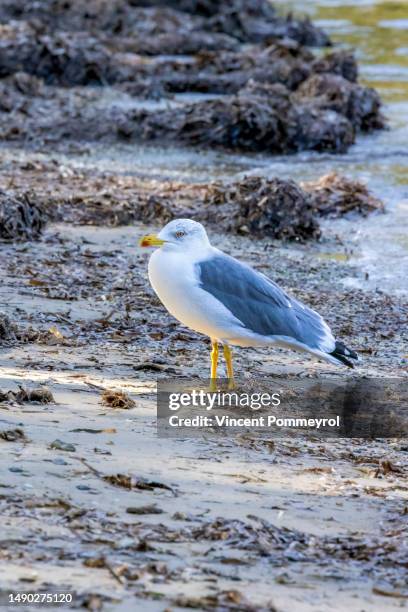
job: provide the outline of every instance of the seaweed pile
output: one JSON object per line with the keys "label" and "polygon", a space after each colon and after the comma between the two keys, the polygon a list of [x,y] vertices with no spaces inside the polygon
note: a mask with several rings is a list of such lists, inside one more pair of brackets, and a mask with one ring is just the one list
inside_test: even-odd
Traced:
{"label": "seaweed pile", "polygon": [[[166,140],[195,145],[219,146],[230,149],[291,153],[302,150],[344,152],[354,141],[357,132],[383,128],[383,123],[377,91],[357,84],[358,71],[354,55],[344,51],[335,51],[318,58],[309,46],[327,46],[331,43],[325,33],[308,21],[280,16],[268,0],[235,0],[229,4],[204,0],[177,2],[167,1],[93,0],[85,5],[77,0],[45,0],[41,2],[17,0],[4,2],[0,8],[0,114],[14,111],[11,125],[2,129],[2,138],[15,140],[21,138],[37,144],[39,138],[61,142],[79,137],[83,140],[109,139]],[[136,98],[167,98],[182,93],[206,93],[209,99],[171,105],[165,110],[128,110],[112,102],[105,107],[98,106],[95,86],[114,88],[118,102],[126,94]],[[26,73],[28,79],[37,79],[37,87],[15,92],[3,81],[17,74]],[[78,87],[86,89],[90,105],[75,104]],[[47,101],[47,110],[44,114],[44,97]]]}
{"label": "seaweed pile", "polygon": [[[328,44],[328,37],[308,21],[298,21],[290,17],[277,17],[273,8],[267,1],[257,2],[250,0],[235,2],[235,6],[228,9],[213,6],[212,16],[193,15],[168,6],[166,2],[156,3],[157,7],[136,6],[123,0],[112,2],[94,0],[86,5],[78,1],[67,2],[50,0],[39,2],[22,1],[3,3],[0,12],[2,43],[2,57],[0,61],[0,74],[5,75],[19,69],[44,78],[46,83],[56,83],[60,85],[71,85],[99,83],[103,84],[143,78],[146,67],[142,64],[135,69],[136,55],[194,55],[202,52],[239,51],[242,43],[268,41],[285,38],[304,44],[323,45]],[[262,27],[257,27],[257,34],[248,25],[262,20]],[[174,73],[183,68],[183,62],[174,62]],[[252,21],[245,19],[249,14]],[[235,27],[231,21],[232,17],[235,21]]]}
{"label": "seaweed pile", "polygon": [[15,337],[15,328],[6,314],[0,311],[0,342],[2,343],[7,340],[14,339]]}
{"label": "seaweed pile", "polygon": [[259,176],[249,176],[230,184],[212,183],[207,188],[204,201],[206,206],[203,219],[209,222],[213,219],[227,231],[243,234],[248,233],[259,236],[268,236],[272,238],[301,241],[319,238],[321,234],[319,218],[329,216],[333,218],[355,213],[366,215],[371,212],[384,210],[383,204],[379,199],[372,195],[364,184],[333,173],[323,177],[317,181],[298,185],[294,181],[275,178],[270,179]]}
{"label": "seaweed pile", "polygon": [[[12,230],[9,217],[7,239],[19,240],[39,237],[46,221],[105,226],[129,225],[139,221],[151,224],[164,224],[175,218],[189,217],[232,234],[249,234],[276,239],[303,241],[318,239],[321,234],[320,219],[370,214],[384,211],[383,203],[370,192],[365,184],[347,177],[331,173],[314,182],[298,184],[292,180],[250,174],[229,182],[215,181],[207,183],[162,182],[139,177],[81,168],[65,168],[53,160],[46,162],[17,163],[4,177],[4,181],[13,180],[13,186],[3,196],[3,200],[16,217],[13,225],[20,228],[21,212],[19,207],[26,193],[31,206],[37,211],[33,218],[41,222],[36,232],[25,227],[25,232]],[[3,224],[3,236],[6,237],[6,228]],[[11,200],[15,206],[11,210]]]}
{"label": "seaweed pile", "polygon": [[209,186],[206,196],[206,202],[210,207],[211,213],[222,226],[235,233],[246,234],[250,233],[259,236],[267,236],[279,239],[293,239],[301,241],[320,237],[320,227],[314,212],[311,198],[293,181],[276,178],[268,180],[262,177],[255,176],[243,178],[243,180],[229,185],[215,184]]}
{"label": "seaweed pile", "polygon": [[13,195],[4,191],[0,191],[0,240],[33,240],[39,238],[45,226],[47,219],[43,209],[37,203],[32,201],[29,194],[25,193],[18,195]]}
{"label": "seaweed pile", "polygon": [[285,87],[279,84],[273,85],[263,85],[250,81],[237,95],[208,100],[166,111],[154,112],[146,112],[134,111],[127,114],[125,120],[118,127],[119,134],[127,138],[167,139],[192,144],[200,144],[247,151],[266,151],[277,154],[309,150],[340,152],[345,152],[355,139],[355,131],[352,122],[344,116],[328,108],[320,108],[319,103],[294,104]]}
{"label": "seaweed pile", "polygon": [[316,181],[302,183],[301,186],[311,196],[314,208],[320,216],[334,218],[346,215],[353,212],[357,212],[365,217],[372,212],[384,212],[384,205],[382,201],[369,192],[366,185],[358,181],[348,179],[333,172],[320,178]]}
{"label": "seaweed pile", "polygon": [[198,191],[196,187],[191,190],[190,199],[186,201],[188,188],[184,190],[184,200],[181,206],[177,190],[173,195],[168,192],[161,194],[153,194],[140,201],[135,211],[135,218],[148,223],[159,220],[163,224],[177,217],[191,217],[209,224],[213,224],[227,232],[303,242],[312,239],[318,239],[321,235],[319,217],[338,217],[355,213],[366,215],[372,212],[384,210],[383,203],[369,192],[365,185],[333,173],[322,177],[319,181],[298,185],[294,181],[277,178],[270,179],[260,176],[249,176],[229,184],[214,182]]}
{"label": "seaweed pile", "polygon": [[245,43],[260,43],[276,38],[290,38],[304,45],[321,46],[330,45],[330,40],[326,33],[312,24],[308,19],[296,19],[291,15],[279,16],[269,0],[235,0],[225,3],[215,1],[157,0],[90,0],[85,4],[79,0],[43,0],[39,2],[32,0],[5,0],[2,4],[0,16],[3,20],[26,19],[39,19],[48,29],[73,31],[84,30],[105,32],[111,35],[135,36],[152,33],[157,34],[194,31],[200,33],[208,32],[230,36],[232,40]]}

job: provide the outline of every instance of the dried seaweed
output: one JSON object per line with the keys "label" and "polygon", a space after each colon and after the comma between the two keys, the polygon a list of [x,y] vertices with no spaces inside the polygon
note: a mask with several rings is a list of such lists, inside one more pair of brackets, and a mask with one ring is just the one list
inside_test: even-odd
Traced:
{"label": "dried seaweed", "polygon": [[165,484],[160,482],[147,479],[142,477],[138,477],[122,474],[116,474],[110,475],[103,476],[103,480],[115,486],[123,488],[130,490],[136,489],[143,490],[152,491],[157,488],[167,490],[175,493],[173,488]]}
{"label": "dried seaweed", "polygon": [[319,225],[314,215],[312,203],[308,195],[292,181],[286,181],[278,178],[270,179],[256,176],[246,177],[242,180],[229,185],[215,184],[209,186],[206,197],[206,203],[210,205],[211,214],[219,221],[223,220],[230,230],[240,233],[252,233],[259,236],[268,236],[273,238],[302,240],[320,237]]}
{"label": "dried seaweed", "polygon": [[232,50],[237,49],[239,44],[237,40],[225,34],[220,33],[193,31],[180,31],[182,32],[162,33],[158,34],[153,37],[148,37],[144,34],[133,37],[130,42],[125,45],[130,52],[146,55],[193,55],[202,52],[203,50],[214,51]]}
{"label": "dried seaweed", "polygon": [[335,111],[322,109],[309,104],[300,105],[294,107],[292,114],[289,118],[288,131],[288,136],[292,150],[298,151],[307,150],[325,151],[341,153],[345,153],[348,149],[355,141],[355,129],[349,120]]}
{"label": "dried seaweed", "polygon": [[275,38],[292,38],[303,44],[309,45],[324,46],[330,44],[328,36],[321,30],[312,24],[308,19],[302,20],[296,20],[290,15],[282,17],[276,15],[274,7],[266,0],[236,0],[228,3],[218,3],[215,10],[211,11],[210,21],[212,29],[228,33],[244,42],[263,42]]}
{"label": "dried seaweed", "polygon": [[[176,183],[157,184],[154,180],[141,183],[139,179],[119,180],[110,179],[110,189],[98,192],[98,178],[84,175],[75,180],[79,194],[70,197],[65,193],[71,193],[71,186],[57,185],[51,196],[43,194],[41,184],[36,198],[42,201],[45,210],[54,216],[54,220],[66,220],[95,225],[118,225],[131,224],[138,220],[147,223],[164,224],[176,217],[191,217],[208,224],[218,225],[224,231],[243,234],[250,231],[259,236],[302,241],[320,237],[319,217],[340,216],[353,212],[365,215],[384,208],[382,202],[372,195],[362,183],[332,174],[315,182],[300,184],[282,179],[257,176],[249,176],[232,183],[215,182],[207,185]],[[39,293],[51,299],[77,300],[90,294],[85,285],[74,280],[61,285],[61,275],[57,269],[48,267],[45,276],[39,277],[31,271],[28,282]],[[31,333],[31,339],[36,338],[47,344],[72,344],[74,339],[53,326],[46,331]],[[83,260],[85,267],[90,262],[89,253],[76,254],[76,261]],[[84,278],[92,282],[93,270],[87,270]],[[63,258],[66,267],[70,259],[67,253]],[[253,84],[252,88],[265,87],[259,84]],[[54,181],[54,174],[50,174],[49,180]],[[281,95],[285,103],[285,90]],[[102,320],[99,326],[107,326]]]}
{"label": "dried seaweed", "polygon": [[17,401],[22,402],[34,402],[44,404],[51,403],[55,402],[53,395],[49,388],[42,386],[37,388],[31,389],[20,388],[20,391],[17,396]]}
{"label": "dried seaweed", "polygon": [[[212,52],[208,50],[201,50],[192,61],[183,64],[166,61],[144,72],[145,83],[150,83],[151,92],[157,91],[161,88],[162,93],[195,92],[223,94],[237,93],[251,80],[265,84],[281,83],[294,92],[308,77],[326,73],[343,77],[349,81],[352,91],[357,79],[357,66],[355,58],[352,54],[340,51],[334,52],[324,58],[317,59],[309,50],[290,39],[276,41],[266,47],[254,46],[237,50]],[[138,95],[138,85],[142,82],[138,79],[133,83],[126,83],[126,90]]]}
{"label": "dried seaweed", "polygon": [[200,207],[194,212],[194,216],[208,222],[214,222],[225,230],[236,233],[248,233],[280,239],[299,240],[315,239],[320,237],[319,217],[336,217],[346,215],[352,211],[365,215],[375,211],[384,211],[384,205],[379,199],[370,194],[366,186],[360,183],[335,174],[329,174],[318,181],[297,185],[294,181],[275,178],[269,179],[259,176],[249,176],[230,184],[212,183],[207,187],[204,199],[205,207]]}
{"label": "dried seaweed", "polygon": [[141,515],[162,514],[163,512],[164,511],[155,504],[151,504],[149,505],[141,506],[133,507],[135,506],[127,507],[125,511],[129,514],[137,515]]}
{"label": "dried seaweed", "polygon": [[345,215],[351,212],[356,212],[365,216],[375,211],[384,212],[384,204],[380,199],[371,194],[366,185],[358,181],[352,180],[334,173],[331,173],[322,177],[316,181],[306,182],[301,184],[302,188],[310,194],[313,207],[317,211],[320,216],[333,218]]}
{"label": "dried seaweed", "polygon": [[[14,428],[16,429],[12,429],[0,431],[0,439],[1,439],[7,442],[17,442],[26,441],[26,437],[24,431],[20,428]],[[1,396],[1,391],[0,394],[0,401],[2,401]]]}
{"label": "dried seaweed", "polygon": [[353,83],[339,75],[333,74],[318,74],[310,77],[300,85],[294,97],[300,102],[305,101],[309,105],[313,104],[315,108],[331,110],[349,119],[355,129],[367,131],[384,127],[384,122],[380,112],[380,99],[378,94],[374,89],[361,86]]}
{"label": "dried seaweed", "polygon": [[194,63],[187,63],[182,69],[174,67],[163,76],[163,80],[168,91],[199,91],[219,93],[236,93],[246,85],[251,79],[258,82],[271,84],[280,83],[286,86],[290,90],[296,89],[311,73],[311,67],[314,60],[313,53],[291,40],[281,40],[265,47],[251,47],[232,52],[224,51],[218,53],[203,51],[196,56]]}
{"label": "dried seaweed", "polygon": [[40,26],[37,30],[34,22],[13,22],[6,26],[2,26],[2,52],[0,60],[0,76],[7,76],[19,71],[23,71],[41,78],[47,83],[57,83],[61,85],[91,84],[107,82],[111,77],[112,65],[112,55],[108,49],[94,37],[85,32],[65,33],[67,32],[45,33]]}
{"label": "dried seaweed", "polygon": [[308,20],[297,20],[291,15],[283,17],[277,15],[272,5],[266,0],[234,0],[228,3],[186,0],[179,2],[175,0],[114,0],[110,2],[90,0],[85,7],[79,3],[71,3],[60,0],[45,0],[41,3],[30,0],[7,0],[1,4],[0,16],[5,20],[20,18],[30,19],[34,17],[41,20],[49,28],[76,31],[85,29],[106,31],[111,35],[119,34],[132,37],[135,33],[155,34],[163,32],[163,22],[167,22],[167,31],[179,31],[183,29],[192,29],[226,34],[242,42],[260,42],[274,38],[292,38],[306,45],[323,46],[330,44],[328,36]]}
{"label": "dried seaweed", "polygon": [[135,407],[136,403],[123,391],[106,390],[102,393],[101,402],[105,405],[117,409],[130,409]]}
{"label": "dried seaweed", "polygon": [[[222,591],[212,594],[200,596],[178,596],[172,601],[175,605],[185,608],[209,611],[222,611],[251,612],[259,612],[259,606],[253,604],[247,599],[243,593],[235,589]],[[262,612],[277,612],[277,608],[272,603],[262,606]]]}
{"label": "dried seaweed", "polygon": [[131,111],[123,114],[117,127],[118,135],[127,139],[133,138],[174,140],[196,145],[219,146],[224,148],[251,151],[267,151],[273,153],[283,153],[305,150],[344,152],[354,141],[355,131],[350,120],[336,111],[311,103],[293,103],[286,88],[280,84],[271,85],[250,81],[237,95],[208,100],[163,111]]}
{"label": "dried seaweed", "polygon": [[4,313],[0,312],[0,342],[3,342],[7,340],[11,340],[15,339],[17,330],[16,326],[12,323],[9,317]]}
{"label": "dried seaweed", "polygon": [[140,202],[136,214],[138,219],[148,223],[159,219],[164,225],[168,222],[176,216],[177,216],[176,207],[168,198],[158,195],[149,195],[145,201]]}
{"label": "dried seaweed", "polygon": [[[12,78],[15,73],[23,71],[34,81],[25,83],[20,75],[17,91],[5,83],[0,83],[0,112],[11,114],[13,119],[2,127],[2,138],[14,140],[39,136],[52,140],[137,138],[174,140],[194,145],[218,146],[232,149],[289,153],[304,150],[343,152],[354,142],[356,130],[378,129],[384,126],[379,98],[375,91],[357,84],[357,69],[354,55],[340,50],[319,59],[303,45],[327,44],[328,38],[309,22],[278,16],[268,0],[242,0],[214,5],[200,2],[165,2],[139,3],[116,0],[111,3],[92,0],[85,6],[60,0],[46,0],[42,3],[19,0],[15,3],[7,2],[0,9],[0,15],[6,23],[2,27],[2,52],[0,60],[0,76]],[[113,105],[108,110],[75,103],[75,94],[67,96],[54,88],[51,96],[46,95],[34,78],[43,79],[46,84],[67,86],[114,85],[134,96],[159,99],[177,92],[202,92],[225,94],[222,98],[152,112],[126,111]],[[188,58],[169,58],[168,54],[189,54]],[[47,113],[38,101],[46,97]],[[98,97],[89,87],[87,95]]]}
{"label": "dried seaweed", "polygon": [[403,563],[404,553],[403,547],[398,546],[400,534],[397,530],[392,534],[388,534],[382,538],[363,538],[347,536],[321,536],[317,537],[297,530],[277,526],[262,518],[252,515],[248,515],[249,522],[219,518],[212,521],[208,521],[197,527],[186,529],[185,534],[187,538],[193,541],[207,540],[213,542],[225,543],[237,550],[243,550],[267,557],[277,563],[285,560],[294,561],[316,561],[323,558],[361,562],[365,562],[368,569],[380,568],[385,563],[398,566]]}
{"label": "dried seaweed", "polygon": [[357,82],[358,76],[358,67],[356,59],[354,55],[348,51],[340,50],[342,51],[335,51],[313,61],[312,66],[312,71],[318,73],[330,73],[339,75],[353,83]]}
{"label": "dried seaweed", "polygon": [[14,391],[10,390],[5,392],[5,391],[0,390],[0,401],[7,403],[16,403],[20,404],[27,403],[33,403],[46,404],[56,402],[50,390],[44,386],[32,389],[28,389],[21,386],[18,391]]}
{"label": "dried seaweed", "polygon": [[0,111],[5,113],[18,112],[25,114],[28,112],[29,102],[29,97],[41,96],[43,92],[43,85],[42,81],[34,76],[21,72],[17,72],[0,81]]}
{"label": "dried seaweed", "polygon": [[41,235],[47,222],[47,218],[41,206],[34,202],[31,194],[27,193],[12,195],[8,192],[0,191],[0,239],[7,240],[31,240],[38,239]]}

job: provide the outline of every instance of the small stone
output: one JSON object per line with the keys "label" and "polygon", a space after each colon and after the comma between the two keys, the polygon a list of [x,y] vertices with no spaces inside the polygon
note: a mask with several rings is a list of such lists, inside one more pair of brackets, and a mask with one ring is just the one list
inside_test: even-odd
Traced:
{"label": "small stone", "polygon": [[74,444],[64,442],[64,441],[57,439],[51,443],[50,448],[52,449],[59,450],[67,452],[75,452],[76,448]]}

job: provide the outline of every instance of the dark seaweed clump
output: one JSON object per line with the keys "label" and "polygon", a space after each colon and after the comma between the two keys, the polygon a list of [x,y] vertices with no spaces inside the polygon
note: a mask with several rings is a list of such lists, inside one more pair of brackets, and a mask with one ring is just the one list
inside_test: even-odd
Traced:
{"label": "dark seaweed clump", "polygon": [[320,178],[316,181],[302,183],[301,186],[310,195],[314,209],[320,216],[334,218],[354,213],[358,213],[366,216],[373,212],[384,212],[384,203],[370,192],[365,184],[359,181],[349,179],[333,172]]}
{"label": "dark seaweed clump", "polygon": [[303,240],[313,238],[318,238],[320,234],[319,224],[315,215],[311,197],[306,193],[293,181],[276,178],[269,180],[255,175],[229,185],[215,184],[209,187],[206,199],[218,222],[223,224],[225,228],[236,233],[249,233],[259,236],[268,236],[274,238]]}
{"label": "dark seaweed clump", "polygon": [[3,20],[39,18],[49,29],[84,30],[102,31],[112,35],[129,36],[152,33],[175,32],[192,30],[202,33],[210,32],[215,35],[220,33],[240,42],[260,43],[276,38],[290,38],[304,45],[325,46],[330,44],[330,39],[326,33],[306,19],[296,19],[292,15],[280,16],[268,0],[233,0],[229,2],[172,0],[90,0],[86,3],[76,0],[5,0],[2,4],[0,16]]}
{"label": "dark seaweed clump", "polygon": [[[91,0],[85,4],[76,0],[4,1],[0,8],[0,114],[8,114],[0,133],[4,139],[39,143],[54,141],[64,143],[74,139],[91,141],[121,139],[175,141],[183,144],[275,153],[292,153],[302,150],[344,152],[354,142],[357,132],[383,128],[379,97],[376,90],[359,85],[357,64],[353,54],[343,51],[330,52],[317,58],[309,46],[328,46],[330,42],[325,33],[308,21],[280,15],[268,0],[234,0],[227,4],[204,0],[178,2],[162,1]],[[120,102],[125,93],[136,98],[170,98],[180,93],[207,93],[211,99],[169,105],[165,110],[127,110]],[[118,103],[98,104],[101,97],[94,87],[113,87]],[[62,89],[79,87],[83,90]]]}
{"label": "dark seaweed clump", "polygon": [[0,343],[1,343],[7,340],[14,339],[15,337],[16,328],[15,327],[8,316],[4,313],[0,311]]}
{"label": "dark seaweed clump", "polygon": [[39,238],[45,226],[47,219],[42,207],[30,199],[30,197],[27,193],[19,195],[11,195],[4,191],[0,191],[0,239],[7,240],[31,240]]}
{"label": "dark seaweed clump", "polygon": [[[216,146],[249,151],[266,151],[279,154],[307,150],[345,152],[354,141],[357,131],[369,131],[383,127],[379,96],[375,90],[361,86],[338,73],[334,74],[322,72],[308,76],[311,72],[302,60],[296,71],[290,69],[292,62],[276,63],[270,70],[259,66],[253,71],[250,66],[244,70],[232,71],[232,76],[208,74],[198,78],[203,89],[211,88],[211,82],[217,90],[226,83],[243,85],[235,94],[176,107],[165,111],[132,111],[117,117],[118,134],[124,138],[165,139],[198,145]],[[346,75],[354,78],[354,72],[342,53],[336,66],[340,66]],[[323,65],[319,63],[319,70],[323,70]]]}
{"label": "dark seaweed clump", "polygon": [[231,183],[214,182],[198,191],[194,190],[189,197],[187,189],[184,195],[178,191],[152,194],[140,200],[134,213],[134,218],[149,223],[158,222],[164,224],[177,217],[190,217],[208,224],[213,224],[227,232],[279,239],[302,241],[319,238],[321,234],[319,219],[323,217],[338,217],[354,213],[366,215],[374,211],[383,211],[383,204],[379,199],[372,195],[364,184],[333,173],[323,177],[317,181],[299,185],[291,180],[258,176],[248,176]]}

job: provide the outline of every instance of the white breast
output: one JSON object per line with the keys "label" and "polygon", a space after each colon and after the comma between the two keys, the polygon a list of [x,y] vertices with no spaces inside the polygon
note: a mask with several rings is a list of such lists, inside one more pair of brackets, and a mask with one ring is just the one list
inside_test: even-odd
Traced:
{"label": "white breast", "polygon": [[159,249],[153,253],[149,261],[148,271],[151,284],[159,298],[170,313],[183,324],[198,332],[219,340],[226,339],[233,329],[241,327],[238,320],[213,296],[199,287],[199,279],[194,260],[187,258],[185,254]]}

